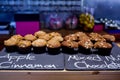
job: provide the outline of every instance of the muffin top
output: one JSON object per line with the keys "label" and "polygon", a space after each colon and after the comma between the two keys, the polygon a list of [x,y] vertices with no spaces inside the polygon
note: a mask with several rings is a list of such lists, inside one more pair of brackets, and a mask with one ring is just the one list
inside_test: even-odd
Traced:
{"label": "muffin top", "polygon": [[61,42],[63,41],[63,37],[61,36],[56,36],[54,37],[50,40],[55,40]]}
{"label": "muffin top", "polygon": [[19,40],[15,38],[11,38],[9,39],[4,41],[4,45],[7,46],[16,46],[18,44]]}
{"label": "muffin top", "polygon": [[90,35],[89,35],[91,40],[96,41],[106,41],[103,37],[103,36],[97,33],[90,33]]}
{"label": "muffin top", "polygon": [[25,41],[26,40],[33,41],[37,39],[36,37],[31,34],[28,34],[24,36]]}
{"label": "muffin top", "polygon": [[103,35],[103,39],[104,38],[108,41],[113,41],[114,42],[115,41],[115,37],[113,35],[105,34],[107,35]]}
{"label": "muffin top", "polygon": [[74,41],[66,40],[68,41],[63,41],[62,44],[62,46],[65,46],[71,48],[78,48],[78,43]]}
{"label": "muffin top", "polygon": [[16,38],[14,39],[22,40],[23,38],[21,35],[17,34],[12,36],[10,37],[12,38]]}
{"label": "muffin top", "polygon": [[47,43],[47,47],[52,48],[58,48],[62,45],[61,44],[59,41],[55,40],[49,40]]}
{"label": "muffin top", "polygon": [[51,36],[48,34],[44,34],[46,35],[42,35],[37,38],[42,39],[43,39],[47,41],[51,39]]}
{"label": "muffin top", "polygon": [[33,34],[37,37],[42,36],[43,36],[47,33],[43,31],[38,31]]}
{"label": "muffin top", "polygon": [[74,34],[68,34],[70,35],[66,35],[64,38],[64,40],[68,40],[73,41],[77,40],[77,36]]}
{"label": "muffin top", "polygon": [[89,38],[85,33],[81,32],[76,32],[75,34],[78,38],[78,40],[83,40],[85,37],[85,39],[89,39]]}
{"label": "muffin top", "polygon": [[32,46],[37,47],[41,47],[46,46],[47,43],[46,40],[42,39],[38,39],[32,42]]}
{"label": "muffin top", "polygon": [[97,42],[94,44],[94,48],[112,48],[112,45],[109,43],[101,41],[102,42]]}
{"label": "muffin top", "polygon": [[22,40],[18,43],[18,47],[25,48],[31,46],[31,41],[26,40]]}
{"label": "muffin top", "polygon": [[75,35],[79,37],[80,36],[88,36],[83,32],[76,32]]}
{"label": "muffin top", "polygon": [[48,34],[52,37],[58,36],[62,36],[60,33],[56,32],[52,32]]}
{"label": "muffin top", "polygon": [[90,39],[84,39],[78,42],[79,46],[81,46],[87,49],[88,49],[93,47],[93,44]]}

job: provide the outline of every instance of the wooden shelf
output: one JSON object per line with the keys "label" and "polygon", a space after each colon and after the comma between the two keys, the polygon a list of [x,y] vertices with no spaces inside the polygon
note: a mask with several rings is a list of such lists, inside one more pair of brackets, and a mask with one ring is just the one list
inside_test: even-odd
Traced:
{"label": "wooden shelf", "polygon": [[66,70],[62,71],[47,71],[31,70],[21,70],[23,71],[19,70],[1,70],[0,73],[0,80],[119,80],[120,78],[120,71],[64,71]]}

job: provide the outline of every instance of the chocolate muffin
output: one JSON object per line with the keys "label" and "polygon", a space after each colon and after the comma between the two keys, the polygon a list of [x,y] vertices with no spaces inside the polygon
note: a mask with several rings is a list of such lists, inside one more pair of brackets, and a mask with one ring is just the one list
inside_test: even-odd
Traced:
{"label": "chocolate muffin", "polygon": [[36,37],[31,34],[28,34],[24,36],[24,39],[29,41],[33,41],[37,39]]}
{"label": "chocolate muffin", "polygon": [[78,45],[78,43],[74,41],[66,40],[67,41],[63,41],[62,44],[62,49],[63,53],[68,53],[72,54],[77,53]]}
{"label": "chocolate muffin", "polygon": [[27,53],[31,52],[31,41],[26,40],[22,40],[18,43],[17,47],[18,45],[18,51],[21,53]]}
{"label": "chocolate muffin", "polygon": [[89,54],[91,53],[91,49],[93,48],[93,44],[90,39],[85,38],[87,39],[85,39],[84,37],[84,39],[78,42],[79,46],[79,51],[80,53]]}
{"label": "chocolate muffin", "polygon": [[106,41],[103,37],[103,36],[97,33],[93,33],[93,32],[89,34],[91,41],[94,43],[98,41]]}
{"label": "chocolate muffin", "polygon": [[48,41],[47,44],[47,49],[50,54],[56,54],[60,53],[60,51],[61,43],[59,41],[55,40],[52,40],[52,39]]}
{"label": "chocolate muffin", "polygon": [[34,33],[34,37],[35,35],[37,37],[46,35],[47,33],[43,31],[38,31]]}
{"label": "chocolate muffin", "polygon": [[115,41],[115,36],[107,34],[102,36],[104,37],[102,38],[106,39],[107,42],[111,43]]}
{"label": "chocolate muffin", "polygon": [[19,41],[19,40],[15,38],[11,38],[9,39],[4,41],[4,45],[6,49],[7,52],[13,52],[17,51],[17,45]]}
{"label": "chocolate muffin", "polygon": [[46,40],[42,39],[38,39],[32,42],[33,52],[38,53],[42,53],[46,51],[46,44],[47,44]]}
{"label": "chocolate muffin", "polygon": [[94,45],[94,49],[97,49],[96,53],[100,54],[101,55],[110,55],[112,47],[113,46],[109,43],[101,41],[102,42],[96,42]]}

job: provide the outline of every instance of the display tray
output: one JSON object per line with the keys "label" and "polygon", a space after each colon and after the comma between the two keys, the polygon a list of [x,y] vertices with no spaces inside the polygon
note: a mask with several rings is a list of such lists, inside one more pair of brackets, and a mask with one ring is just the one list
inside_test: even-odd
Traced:
{"label": "display tray", "polygon": [[[68,70],[72,70],[79,71],[84,70],[82,71],[87,70],[120,70],[120,48],[114,43],[113,42],[113,47],[111,51],[110,55],[102,55],[95,53],[87,54],[79,53],[71,55],[69,54],[65,54],[65,69]],[[102,51],[101,54],[104,54],[104,51]]]}
{"label": "display tray", "polygon": [[46,53],[36,54],[32,52],[27,54],[23,54],[16,52],[14,52],[10,53],[6,52],[5,47],[0,53],[0,70],[63,70],[64,68],[64,55],[62,53],[56,54],[58,55],[53,55]]}

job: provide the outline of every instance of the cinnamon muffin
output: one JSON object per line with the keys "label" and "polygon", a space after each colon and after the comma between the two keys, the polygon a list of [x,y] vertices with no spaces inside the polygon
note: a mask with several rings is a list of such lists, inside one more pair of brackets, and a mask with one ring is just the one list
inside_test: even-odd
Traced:
{"label": "cinnamon muffin", "polygon": [[29,41],[33,41],[37,39],[36,37],[31,34],[28,34],[24,36],[24,39]]}
{"label": "cinnamon muffin", "polygon": [[10,37],[12,38],[16,38],[14,39],[22,40],[23,38],[21,35],[17,34],[12,36]]}
{"label": "cinnamon muffin", "polygon": [[42,39],[38,39],[32,42],[33,51],[36,53],[42,53],[46,51],[46,44],[47,44],[46,40]]}
{"label": "cinnamon muffin", "polygon": [[86,39],[88,38],[84,39],[78,42],[79,46],[79,52],[82,53],[88,54],[91,53],[91,49],[93,48],[93,44],[90,39]]}
{"label": "cinnamon muffin", "polygon": [[97,42],[94,44],[94,48],[97,49],[97,52],[95,52],[101,55],[110,55],[112,47],[113,46],[109,43],[101,41],[102,42]]}
{"label": "cinnamon muffin", "polygon": [[74,41],[66,40],[67,41],[63,41],[62,44],[62,50],[64,53],[68,53],[73,54],[77,52],[78,44],[78,43]]}
{"label": "cinnamon muffin", "polygon": [[21,53],[27,53],[31,52],[31,41],[26,40],[22,40],[18,43],[17,47],[18,45],[18,51]]}
{"label": "cinnamon muffin", "polygon": [[40,34],[38,38],[40,39],[43,39],[47,41],[51,39],[51,36],[48,34],[44,34],[46,35],[41,35],[40,37]]}
{"label": "cinnamon muffin", "polygon": [[91,41],[94,43],[98,41],[106,41],[103,37],[103,36],[97,33],[93,33],[93,32],[89,34]]}
{"label": "cinnamon muffin", "polygon": [[59,41],[55,40],[52,40],[52,39],[48,41],[47,44],[47,48],[49,53],[52,54],[56,54],[60,53],[60,51],[61,43]]}
{"label": "cinnamon muffin", "polygon": [[102,38],[106,39],[107,42],[111,43],[115,41],[115,36],[107,34],[102,36],[104,37]]}
{"label": "cinnamon muffin", "polygon": [[46,35],[47,33],[43,31],[38,31],[33,34],[37,37]]}
{"label": "cinnamon muffin", "polygon": [[63,37],[61,36],[56,36],[51,39],[52,40],[53,40],[61,42],[63,41]]}
{"label": "cinnamon muffin", "polygon": [[15,38],[11,38],[7,40],[4,40],[4,45],[6,49],[7,52],[12,52],[17,51],[17,45],[19,41],[19,40]]}

